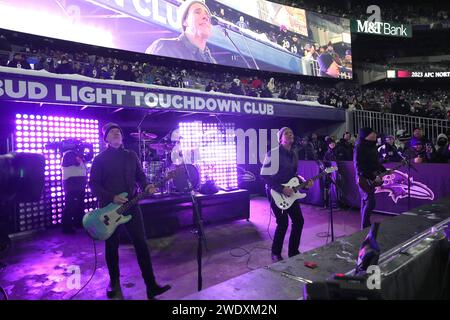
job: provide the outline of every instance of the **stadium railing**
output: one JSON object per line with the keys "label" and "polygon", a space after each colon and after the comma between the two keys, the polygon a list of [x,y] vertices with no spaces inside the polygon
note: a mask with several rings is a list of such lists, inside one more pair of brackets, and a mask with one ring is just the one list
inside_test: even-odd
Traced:
{"label": "stadium railing", "polygon": [[419,126],[422,127],[426,136],[433,141],[437,141],[437,136],[442,133],[446,133],[449,129],[449,121],[444,119],[438,119],[386,113],[372,111],[354,110],[350,112],[349,119],[353,126],[353,132],[358,132],[361,127],[370,127],[377,132],[396,136],[398,130],[405,130],[405,132],[411,135],[414,128]]}

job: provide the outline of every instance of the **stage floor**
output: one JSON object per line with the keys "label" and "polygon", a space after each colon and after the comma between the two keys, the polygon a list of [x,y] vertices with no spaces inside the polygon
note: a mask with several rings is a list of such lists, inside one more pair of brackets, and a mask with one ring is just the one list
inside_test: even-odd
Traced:
{"label": "stage floor", "polygon": [[[0,263],[7,264],[0,272],[0,286],[4,287],[10,299],[31,300],[58,300],[71,298],[78,290],[69,288],[71,276],[69,266],[78,266],[81,273],[81,287],[87,282],[92,274],[94,266],[94,249],[92,240],[80,229],[75,235],[63,235],[58,228],[15,239],[10,250],[0,258]],[[261,267],[272,264],[270,256],[271,239],[275,229],[275,219],[271,217],[267,200],[261,196],[250,200],[250,221],[242,220],[216,225],[206,225],[207,251],[203,258],[203,285],[204,289]],[[148,240],[154,269],[159,284],[172,284],[172,289],[158,299],[180,299],[197,292],[197,264],[196,259],[197,237],[189,230],[183,230],[169,237]],[[308,205],[301,205],[305,221],[300,250],[304,252],[323,246],[332,239],[321,236],[328,231],[328,210]],[[132,245],[125,244],[120,247],[121,282],[124,299],[146,299],[145,286],[142,279]],[[98,260],[96,273],[91,281],[74,299],[87,300],[106,300],[105,289],[109,279],[104,257],[104,243],[96,242]],[[347,236],[359,231],[359,211],[353,210],[334,211],[335,237]],[[375,214],[371,220],[380,221],[393,217]],[[290,229],[288,229],[282,256],[287,257],[287,247]]]}

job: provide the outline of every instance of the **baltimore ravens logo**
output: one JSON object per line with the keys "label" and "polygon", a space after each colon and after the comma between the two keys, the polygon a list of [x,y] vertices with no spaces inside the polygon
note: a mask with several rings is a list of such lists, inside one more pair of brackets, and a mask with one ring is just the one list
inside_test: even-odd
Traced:
{"label": "baltimore ravens logo", "polygon": [[[394,202],[395,204],[400,199],[408,197],[408,176],[404,173],[396,170],[392,173],[384,177],[384,182],[382,186],[376,188],[375,193],[387,192]],[[410,177],[410,192],[411,198],[430,200],[434,200],[434,194],[432,190],[426,185],[422,183],[413,180],[413,177]]]}

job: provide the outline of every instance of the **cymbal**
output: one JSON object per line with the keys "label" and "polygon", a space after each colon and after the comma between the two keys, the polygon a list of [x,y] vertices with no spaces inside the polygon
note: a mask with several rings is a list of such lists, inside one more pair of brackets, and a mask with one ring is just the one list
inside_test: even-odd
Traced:
{"label": "cymbal", "polygon": [[175,144],[169,143],[150,143],[148,146],[153,149],[161,151],[169,151],[173,149],[174,145]]}
{"label": "cymbal", "polygon": [[[140,139],[143,140],[153,140],[157,138],[157,135],[153,133],[145,132],[141,132]],[[139,132],[134,132],[130,134],[130,136],[136,139],[139,139]]]}

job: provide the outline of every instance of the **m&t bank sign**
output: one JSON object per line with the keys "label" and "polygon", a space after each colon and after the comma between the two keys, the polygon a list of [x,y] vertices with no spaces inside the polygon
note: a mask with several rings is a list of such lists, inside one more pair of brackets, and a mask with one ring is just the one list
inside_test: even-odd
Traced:
{"label": "m&t bank sign", "polygon": [[359,20],[351,20],[351,32],[358,33],[371,34],[384,36],[403,37],[412,38],[412,29],[411,25],[399,24],[384,22],[374,22]]}

